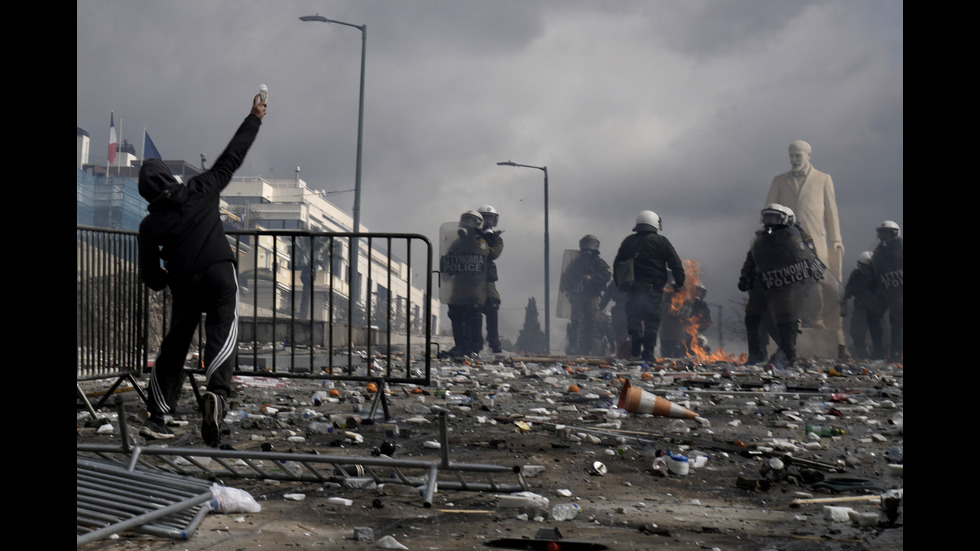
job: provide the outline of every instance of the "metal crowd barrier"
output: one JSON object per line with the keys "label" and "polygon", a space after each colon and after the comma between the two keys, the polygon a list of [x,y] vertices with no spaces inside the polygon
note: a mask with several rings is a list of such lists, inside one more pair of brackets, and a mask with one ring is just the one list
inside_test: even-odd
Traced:
{"label": "metal crowd barrier", "polygon": [[[283,230],[242,230],[225,232],[237,256],[240,288],[239,348],[234,374],[344,380],[383,381],[428,386],[431,380],[433,246],[424,235],[387,233],[342,233]],[[103,379],[117,379],[94,407],[77,383],[78,395],[93,415],[123,382],[130,382],[145,402],[146,396],[137,379],[148,371],[168,324],[171,306],[169,291],[152,292],[139,280],[137,232],[77,226],[77,340],[76,382]],[[202,374],[203,341],[196,338],[197,355],[186,365],[189,374]],[[350,251],[359,251],[357,258],[364,274],[357,270]],[[197,336],[203,335],[203,318]]]}

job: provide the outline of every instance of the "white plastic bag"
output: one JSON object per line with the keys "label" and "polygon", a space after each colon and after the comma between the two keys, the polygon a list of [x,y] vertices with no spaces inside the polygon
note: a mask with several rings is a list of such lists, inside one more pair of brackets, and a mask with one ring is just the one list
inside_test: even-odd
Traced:
{"label": "white plastic bag", "polygon": [[261,511],[261,505],[247,492],[240,489],[223,486],[216,483],[211,488],[214,497],[210,503],[212,511],[216,513],[256,513]]}

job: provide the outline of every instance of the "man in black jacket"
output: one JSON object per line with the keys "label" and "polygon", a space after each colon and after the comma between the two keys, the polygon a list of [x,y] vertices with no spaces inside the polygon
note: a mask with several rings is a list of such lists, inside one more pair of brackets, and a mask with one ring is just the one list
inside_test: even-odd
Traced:
{"label": "man in black jacket", "polygon": [[175,435],[166,425],[164,416],[173,412],[179,398],[184,376],[184,362],[194,333],[200,322],[202,313],[206,314],[204,364],[207,386],[201,405],[203,416],[201,434],[207,446],[218,447],[225,404],[229,394],[237,349],[238,307],[238,284],[235,256],[227,240],[219,215],[220,194],[242,163],[257,135],[267,104],[256,94],[250,112],[212,168],[192,178],[184,185],[180,184],[163,161],[156,159],[145,160],[140,169],[138,187],[141,195],[149,202],[147,215],[141,223],[138,235],[141,279],[155,292],[169,286],[173,299],[171,323],[151,372],[148,407],[150,415],[140,430],[142,436],[153,439],[171,439]]}
{"label": "man in black jacket", "polygon": [[615,266],[633,258],[634,283],[625,288],[620,281],[616,282],[620,289],[628,293],[626,307],[628,332],[630,337],[632,357],[639,357],[645,361],[652,361],[662,313],[663,289],[668,279],[668,269],[673,278],[674,290],[681,290],[685,281],[685,274],[680,257],[668,239],[659,233],[662,229],[661,219],[654,211],[644,210],[637,216],[633,234],[624,239],[614,260],[614,273],[621,273]]}

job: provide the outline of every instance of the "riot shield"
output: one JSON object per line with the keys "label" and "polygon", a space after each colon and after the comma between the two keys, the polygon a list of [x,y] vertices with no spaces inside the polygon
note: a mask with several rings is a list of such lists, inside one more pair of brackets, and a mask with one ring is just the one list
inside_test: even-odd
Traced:
{"label": "riot shield", "polygon": [[440,226],[440,300],[446,305],[481,305],[485,302],[487,289],[488,248],[486,242],[472,231],[459,228],[458,222],[446,222]]}
{"label": "riot shield", "polygon": [[560,319],[571,319],[571,305],[570,294],[576,290],[572,288],[574,285],[569,276],[568,269],[580,255],[580,250],[576,249],[568,249],[564,251],[561,271],[561,275],[559,287],[559,293],[556,310],[556,317]]}

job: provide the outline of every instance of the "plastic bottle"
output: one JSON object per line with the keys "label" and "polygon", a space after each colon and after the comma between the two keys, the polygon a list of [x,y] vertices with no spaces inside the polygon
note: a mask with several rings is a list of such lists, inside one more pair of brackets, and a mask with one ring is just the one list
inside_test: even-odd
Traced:
{"label": "plastic bottle", "polygon": [[845,431],[836,427],[815,425],[805,425],[805,433],[813,433],[823,437],[830,437],[843,435]]}
{"label": "plastic bottle", "polygon": [[226,423],[230,423],[239,422],[249,417],[249,416],[246,412],[239,410],[231,410],[226,413],[224,420]]}
{"label": "plastic bottle", "polygon": [[455,405],[466,405],[472,403],[473,401],[472,397],[461,394],[454,394],[447,391],[445,397],[448,403]]}
{"label": "plastic bottle", "polygon": [[307,430],[307,435],[322,434],[326,434],[334,432],[334,426],[330,423],[315,421],[308,425]]}
{"label": "plastic bottle", "polygon": [[312,400],[315,406],[319,406],[328,401],[328,392],[323,390],[319,390],[313,394]]}
{"label": "plastic bottle", "polygon": [[554,520],[559,521],[563,521],[575,519],[581,513],[581,509],[579,505],[575,503],[558,503],[552,507],[551,514]]}

